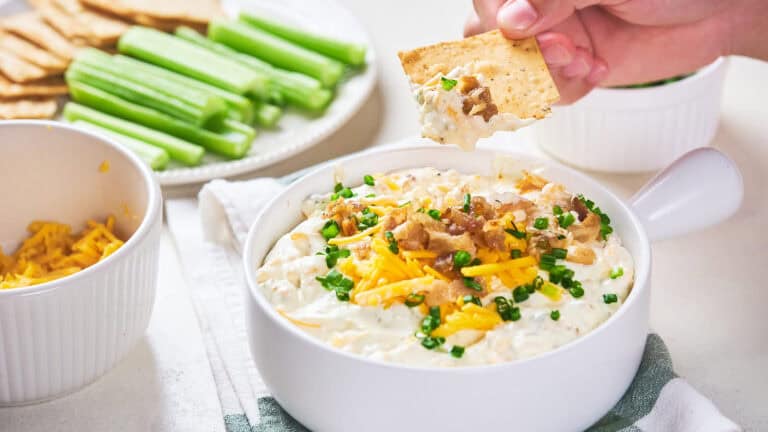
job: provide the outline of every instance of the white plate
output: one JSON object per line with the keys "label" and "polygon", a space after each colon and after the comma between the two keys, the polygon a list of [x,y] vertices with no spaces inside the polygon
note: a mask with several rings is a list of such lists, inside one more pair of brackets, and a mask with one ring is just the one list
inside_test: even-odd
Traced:
{"label": "white plate", "polygon": [[[156,173],[159,181],[163,186],[191,184],[208,181],[217,178],[237,175],[263,168],[286,159],[318,143],[341,127],[360,109],[371,93],[376,79],[376,66],[372,43],[363,26],[349,11],[334,0],[223,0],[222,4],[228,15],[234,18],[241,11],[256,12],[311,31],[341,39],[365,44],[367,48],[366,67],[345,79],[337,88],[337,94],[322,117],[310,118],[287,108],[275,130],[259,130],[248,155],[238,160],[226,160],[207,153],[201,165],[196,167],[186,167],[172,163],[166,170]],[[23,0],[4,1],[0,0],[0,13],[4,15],[21,11],[29,8]]]}
{"label": "white plate", "polygon": [[162,185],[177,185],[201,182],[221,177],[233,176],[265,167],[283,160],[318,143],[345,124],[361,107],[370,94],[375,82],[376,69],[375,58],[371,41],[360,22],[345,8],[334,0],[280,0],[276,1],[254,0],[224,0],[222,4],[228,15],[234,17],[241,11],[257,12],[308,30],[345,40],[363,43],[367,46],[367,68],[352,75],[338,86],[337,95],[322,117],[310,118],[288,109],[280,120],[276,130],[260,130],[248,155],[240,160],[226,161],[216,156],[207,154],[199,167],[171,167],[156,174]]}

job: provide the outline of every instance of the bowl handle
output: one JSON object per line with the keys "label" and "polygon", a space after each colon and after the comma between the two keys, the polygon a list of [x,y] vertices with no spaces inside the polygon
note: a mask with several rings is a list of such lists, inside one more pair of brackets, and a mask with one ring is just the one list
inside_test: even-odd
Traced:
{"label": "bowl handle", "polygon": [[700,148],[686,153],[654,177],[630,199],[630,204],[643,223],[650,240],[654,241],[684,234],[714,225],[725,220],[736,212],[741,203],[743,195],[743,183],[741,174],[735,163],[723,153],[712,148]]}

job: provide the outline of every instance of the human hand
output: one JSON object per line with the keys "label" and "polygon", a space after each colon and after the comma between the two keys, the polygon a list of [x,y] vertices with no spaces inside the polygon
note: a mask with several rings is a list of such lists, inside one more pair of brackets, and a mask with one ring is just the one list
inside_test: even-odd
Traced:
{"label": "human hand", "polygon": [[766,44],[756,41],[768,38],[768,33],[751,30],[768,28],[768,1],[759,0],[474,0],[475,13],[466,21],[465,36],[498,28],[509,38],[522,38],[536,35],[544,56],[561,94],[561,103],[570,103],[582,97],[598,85],[611,86],[646,82],[691,72],[715,60],[718,56],[730,54],[768,54],[748,52],[760,46],[763,52]]}

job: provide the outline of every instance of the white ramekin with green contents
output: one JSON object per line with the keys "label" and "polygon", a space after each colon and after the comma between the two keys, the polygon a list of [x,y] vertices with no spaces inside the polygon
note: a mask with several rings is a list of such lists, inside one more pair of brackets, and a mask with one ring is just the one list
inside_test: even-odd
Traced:
{"label": "white ramekin with green contents", "polygon": [[572,106],[557,106],[550,117],[533,125],[533,132],[537,144],[550,155],[568,164],[587,170],[621,173],[654,171],[664,167],[686,152],[709,144],[717,130],[722,89],[728,62],[724,57],[689,76],[659,85],[616,88],[598,88]]}

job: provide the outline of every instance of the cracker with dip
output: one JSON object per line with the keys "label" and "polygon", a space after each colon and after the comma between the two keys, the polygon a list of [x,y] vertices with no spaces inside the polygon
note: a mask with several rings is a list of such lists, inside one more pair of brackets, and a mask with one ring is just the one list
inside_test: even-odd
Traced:
{"label": "cracker with dip", "polygon": [[422,125],[422,135],[441,143],[455,144],[466,149],[472,149],[478,139],[487,137],[500,130],[512,131],[545,117],[549,114],[551,105],[559,99],[559,94],[545,63],[535,39],[511,40],[505,38],[498,29],[458,41],[445,42],[418,48],[398,54],[405,72],[408,76],[420,107],[420,121]]}

